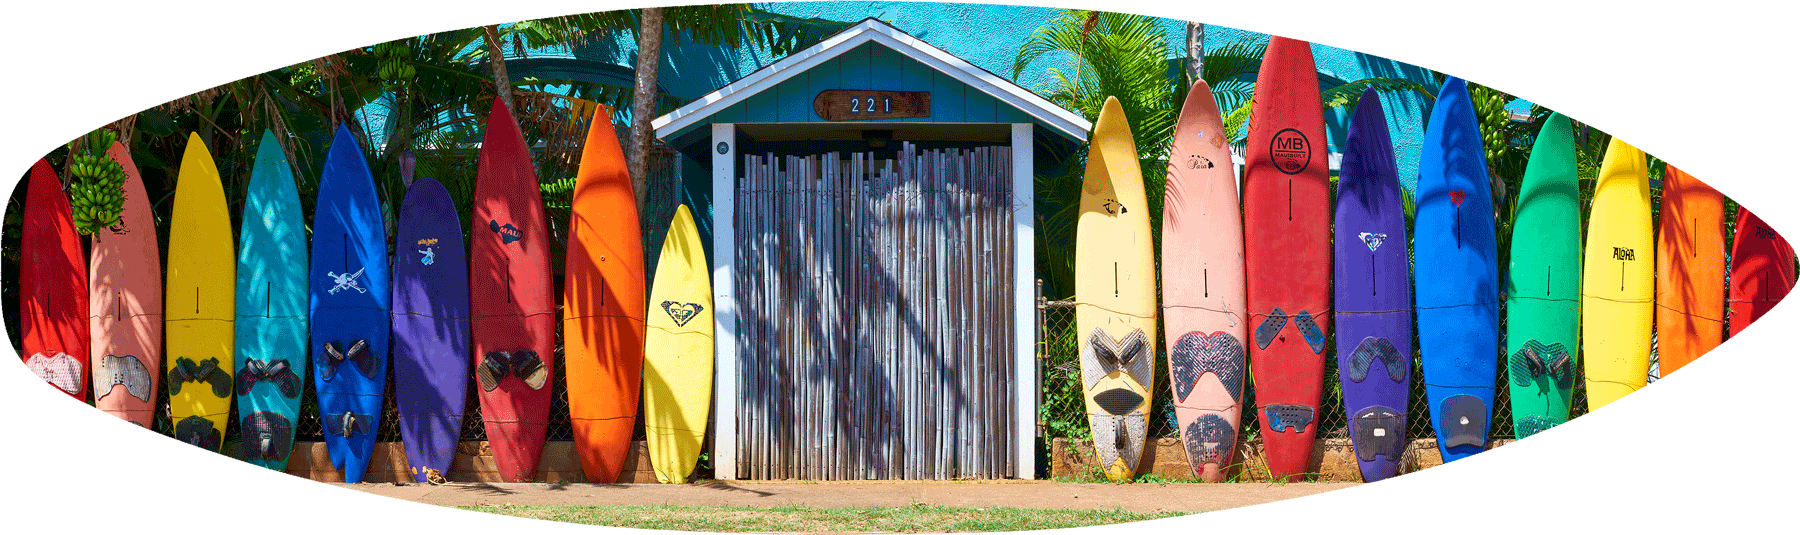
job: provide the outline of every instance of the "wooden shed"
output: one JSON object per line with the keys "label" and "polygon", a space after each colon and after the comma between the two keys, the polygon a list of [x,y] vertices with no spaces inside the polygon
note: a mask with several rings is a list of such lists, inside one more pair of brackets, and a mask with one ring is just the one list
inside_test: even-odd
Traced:
{"label": "wooden shed", "polygon": [[691,196],[710,246],[716,325],[716,375],[711,457],[717,479],[928,479],[1034,477],[1036,409],[1033,180],[1086,141],[1089,122],[1017,85],[887,24],[870,18],[652,121],[657,136],[702,168],[710,164],[709,191]]}

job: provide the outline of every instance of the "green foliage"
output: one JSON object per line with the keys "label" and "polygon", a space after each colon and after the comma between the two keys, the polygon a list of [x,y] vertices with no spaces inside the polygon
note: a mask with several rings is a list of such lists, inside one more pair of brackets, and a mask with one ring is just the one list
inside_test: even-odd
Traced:
{"label": "green foliage", "polygon": [[1512,100],[1511,96],[1497,90],[1473,83],[1468,83],[1469,90],[1482,138],[1486,159],[1492,169],[1495,163],[1506,158],[1515,146],[1507,128],[1510,122],[1510,113],[1505,109],[1506,104]]}
{"label": "green foliage", "polygon": [[[1163,181],[1166,170],[1162,162],[1170,143],[1179,104],[1176,85],[1178,59],[1168,52],[1168,39],[1155,17],[1081,10],[1065,10],[1023,42],[1014,62],[1013,76],[1015,80],[1028,68],[1042,61],[1073,60],[1048,67],[1049,84],[1035,89],[1039,95],[1094,122],[1108,97],[1118,98],[1138,150],[1154,234],[1160,226]],[[1070,154],[1056,155],[1061,173],[1037,175],[1040,274],[1045,280],[1046,295],[1063,296],[1072,294],[1073,256],[1068,252],[1072,245],[1079,204],[1079,186],[1085,171],[1085,146]]]}
{"label": "green foliage", "polygon": [[1321,92],[1322,105],[1327,109],[1340,108],[1353,109],[1366,89],[1372,88],[1381,93],[1411,91],[1420,95],[1427,101],[1435,100],[1435,90],[1411,79],[1399,78],[1378,77],[1368,78],[1348,82]]}
{"label": "green foliage", "polygon": [[378,76],[384,81],[384,87],[390,91],[403,84],[412,80],[417,74],[416,69],[410,60],[410,46],[405,39],[378,44],[374,48],[374,53],[378,63]]}
{"label": "green foliage", "polygon": [[108,129],[103,128],[89,133],[78,143],[71,143],[67,168],[70,179],[67,186],[76,230],[84,235],[90,235],[101,229],[118,223],[124,200],[123,184],[127,176],[122,166],[106,155],[118,136]]}
{"label": "green foliage", "polygon": [[1161,158],[1166,151],[1178,105],[1173,99],[1175,84],[1167,38],[1156,18],[1136,15],[1078,10],[1065,10],[1046,26],[1040,28],[1022,45],[1014,63],[1013,76],[1016,80],[1024,70],[1044,56],[1055,53],[1075,56],[1073,64],[1053,66],[1047,69],[1051,80],[1049,86],[1038,90],[1041,96],[1094,121],[1108,97],[1117,97],[1124,111],[1142,160],[1153,162]]}
{"label": "green foliage", "polygon": [[1084,407],[1083,393],[1078,389],[1064,386],[1081,384],[1079,363],[1070,357],[1078,354],[1073,322],[1056,322],[1046,325],[1044,355],[1061,358],[1043,361],[1044,380],[1039,383],[1041,401],[1038,408],[1045,437],[1065,437],[1086,439],[1091,437],[1091,431],[1082,409],[1070,411],[1071,407]]}

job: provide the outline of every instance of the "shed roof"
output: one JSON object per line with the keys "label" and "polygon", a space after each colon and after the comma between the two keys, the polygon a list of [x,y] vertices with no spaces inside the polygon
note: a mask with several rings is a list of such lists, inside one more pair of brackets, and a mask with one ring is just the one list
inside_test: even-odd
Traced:
{"label": "shed roof", "polygon": [[709,117],[766,90],[867,43],[877,43],[943,73],[1016,109],[1052,130],[1079,142],[1086,141],[1091,123],[1079,115],[1063,108],[1008,80],[970,63],[884,22],[869,18],[827,38],[818,44],[779,60],[652,121],[657,137],[666,140],[699,126]]}

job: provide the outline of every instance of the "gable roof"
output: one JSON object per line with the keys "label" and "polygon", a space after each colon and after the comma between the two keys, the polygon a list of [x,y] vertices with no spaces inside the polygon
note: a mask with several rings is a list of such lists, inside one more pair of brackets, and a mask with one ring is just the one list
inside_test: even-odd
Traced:
{"label": "gable roof", "polygon": [[1079,115],[1054,104],[1011,81],[983,69],[879,20],[868,18],[802,51],[790,55],[737,80],[651,122],[657,137],[665,139],[699,124],[708,117],[765,90],[866,43],[875,42],[899,52],[1017,109],[1061,134],[1077,141],[1086,142],[1091,123]]}

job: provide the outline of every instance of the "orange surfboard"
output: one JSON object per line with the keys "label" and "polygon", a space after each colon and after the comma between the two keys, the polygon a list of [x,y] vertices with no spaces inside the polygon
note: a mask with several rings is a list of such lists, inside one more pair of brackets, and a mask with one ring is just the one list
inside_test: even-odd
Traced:
{"label": "orange surfboard", "polygon": [[613,483],[620,473],[633,435],[642,378],[646,304],[644,256],[634,189],[607,107],[597,106],[584,146],[572,202],[572,214],[565,272],[564,334],[568,397],[572,429],[583,471],[589,483]]}
{"label": "orange surfboard", "polygon": [[1725,258],[1723,197],[1718,191],[1669,164],[1664,179],[1657,247],[1656,326],[1658,346],[1658,371],[1665,377],[1720,344],[1723,340],[1725,296]]}
{"label": "orange surfboard", "polygon": [[106,153],[125,169],[124,206],[117,224],[97,230],[92,236],[89,303],[95,406],[103,411],[147,428],[152,426],[158,380],[162,369],[163,295],[159,242],[152,209],[138,170],[124,146],[115,142]]}

